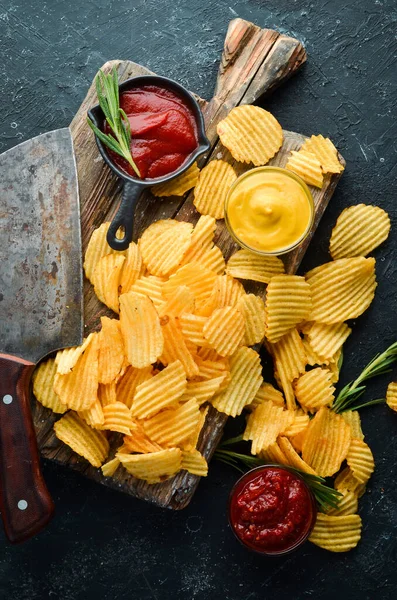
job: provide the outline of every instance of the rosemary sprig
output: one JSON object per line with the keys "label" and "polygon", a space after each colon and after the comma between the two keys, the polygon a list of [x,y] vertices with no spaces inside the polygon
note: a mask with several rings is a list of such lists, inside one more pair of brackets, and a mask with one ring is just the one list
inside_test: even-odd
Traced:
{"label": "rosemary sprig", "polygon": [[[320,510],[325,511],[329,508],[337,508],[342,494],[338,491],[326,485],[326,480],[321,477],[305,473],[295,468],[288,466],[288,468],[301,475],[312,491],[314,495]],[[231,466],[243,473],[247,470],[267,464],[266,461],[254,456],[238,453],[223,448],[237,442],[233,440],[241,441],[241,436],[224,441],[214,453],[214,458]]]}
{"label": "rosemary sprig", "polygon": [[384,403],[385,399],[381,399],[371,400],[367,402],[357,403],[358,399],[364,394],[366,387],[363,383],[376,376],[385,374],[391,371],[390,367],[397,359],[397,342],[395,342],[382,353],[375,356],[356,379],[342,388],[335,400],[332,407],[335,412],[340,413],[349,410],[355,410],[370,405]]}
{"label": "rosemary sprig", "polygon": [[87,118],[88,124],[100,140],[110,149],[124,158],[132,167],[138,177],[141,177],[140,172],[132,157],[130,146],[131,140],[131,131],[128,118],[124,111],[119,105],[119,89],[117,72],[114,66],[111,74],[105,75],[101,69],[95,80],[97,93],[99,104],[105,116],[107,122],[114,135],[106,134],[95,126],[91,119]]}

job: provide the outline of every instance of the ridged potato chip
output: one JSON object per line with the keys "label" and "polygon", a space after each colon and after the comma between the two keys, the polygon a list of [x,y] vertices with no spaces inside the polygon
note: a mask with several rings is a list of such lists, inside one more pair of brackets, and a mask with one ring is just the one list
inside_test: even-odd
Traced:
{"label": "ridged potato chip", "polygon": [[312,308],[310,287],[303,277],[292,275],[279,275],[271,278],[266,291],[266,300],[265,304],[266,318],[266,336],[269,341],[273,343],[277,342],[289,331],[294,328],[308,317]]}
{"label": "ridged potato chip", "polygon": [[146,367],[155,362],[163,352],[164,342],[159,317],[153,304],[150,299],[135,292],[131,291],[120,296],[120,325],[124,343],[126,355],[131,365],[140,369]]}
{"label": "ridged potato chip", "polygon": [[284,407],[285,403],[284,398],[282,393],[269,383],[263,381],[263,383],[258,390],[253,400],[250,405],[246,406],[247,409],[252,410],[257,406],[262,403],[266,401],[270,401],[274,404],[278,406]]}
{"label": "ridged potato chip", "polygon": [[101,402],[98,397],[97,400],[92,404],[90,408],[83,411],[78,412],[79,417],[86,421],[88,425],[92,427],[101,429],[104,422],[104,416]]}
{"label": "ridged potato chip", "polygon": [[150,298],[157,310],[163,306],[165,300],[162,294],[162,288],[164,283],[164,279],[154,276],[144,276],[137,279],[135,283],[131,287],[130,291],[131,291],[142,296]]}
{"label": "ridged potato chip", "polygon": [[194,311],[195,301],[194,293],[186,286],[178,286],[175,290],[158,310],[159,317],[162,317],[166,315],[176,317],[180,317],[184,313],[191,313]]}
{"label": "ridged potato chip", "polygon": [[295,328],[285,335],[275,344],[267,343],[268,349],[272,355],[274,360],[276,370],[275,375],[279,378],[280,386],[283,390],[287,406],[292,411],[296,406],[294,393],[291,382],[305,372],[307,360],[302,340]]}
{"label": "ridged potato chip", "polygon": [[144,454],[127,454],[119,452],[115,455],[127,471],[136,478],[143,480],[150,484],[162,482],[176,474],[181,469],[182,453],[179,448],[171,448],[161,451]]}
{"label": "ridged potato chip", "polygon": [[55,413],[63,414],[68,410],[67,406],[61,402],[54,390],[54,382],[57,371],[57,367],[55,359],[50,359],[40,364],[33,373],[33,392],[38,402],[47,408],[51,409]]}
{"label": "ridged potato chip", "polygon": [[327,510],[327,514],[333,516],[337,516],[352,515],[357,513],[358,509],[358,498],[356,493],[347,490],[343,490],[343,495],[339,500],[337,508],[331,508]]}
{"label": "ridged potato chip", "polygon": [[114,251],[108,244],[106,238],[110,223],[111,222],[105,222],[100,225],[100,227],[94,230],[90,238],[86,251],[83,265],[86,277],[93,283],[92,278],[95,268],[101,259],[105,256],[110,254],[123,255],[125,252]]}
{"label": "ridged potato chip", "polygon": [[92,428],[85,422],[73,411],[70,411],[54,424],[54,430],[57,437],[71,448],[75,452],[86,459],[93,467],[100,467],[107,457],[109,450],[109,444],[104,433]]}
{"label": "ridged potato chip", "polygon": [[341,416],[335,413],[326,407],[322,407],[316,414],[309,424],[305,436],[302,449],[302,459],[311,466],[319,476],[325,477],[334,475],[340,468],[348,453],[351,440],[351,431],[350,427]]}
{"label": "ridged potato chip", "polygon": [[202,454],[197,450],[195,449],[187,452],[185,451],[182,452],[182,459],[181,468],[187,471],[192,474],[199,476],[207,476],[208,472],[208,464],[206,460]]}
{"label": "ridged potato chip", "polygon": [[122,378],[118,381],[116,389],[117,401],[122,402],[129,408],[131,408],[137,387],[144,382],[150,380],[153,375],[153,371],[152,364],[142,369],[139,369],[129,366]]}
{"label": "ridged potato chip", "polygon": [[375,465],[373,455],[370,448],[364,441],[357,439],[352,439],[346,459],[347,463],[351,470],[355,479],[365,485],[374,471]]}
{"label": "ridged potato chip", "polygon": [[115,474],[117,470],[120,465],[120,463],[119,459],[115,457],[106,463],[102,465],[101,469],[104,477],[111,477]]}
{"label": "ridged potato chip", "polygon": [[211,404],[219,411],[234,417],[240,414],[245,406],[251,403],[263,381],[262,374],[262,369],[259,354],[250,348],[244,347],[238,349],[230,359],[230,369],[231,379],[227,388],[215,396],[210,400]]}
{"label": "ridged potato chip", "polygon": [[176,288],[182,285],[189,287],[195,296],[196,306],[206,301],[210,296],[214,286],[217,277],[214,272],[196,263],[189,263],[179,268],[175,273],[171,275],[168,281],[163,284],[163,295],[167,298],[175,293]]}
{"label": "ridged potato chip", "polygon": [[202,430],[204,426],[209,409],[209,405],[200,407],[200,412],[199,419],[197,423],[196,428],[192,436],[187,440],[187,444],[189,448],[194,449],[198,447],[198,445]]}
{"label": "ridged potato chip", "polygon": [[357,546],[361,538],[362,522],[360,516],[356,514],[340,516],[334,516],[318,513],[316,523],[313,530],[308,539],[314,544],[322,548],[332,552],[346,552]]}
{"label": "ridged potato chip", "polygon": [[132,241],[125,252],[125,260],[121,272],[119,284],[121,292],[119,293],[127,293],[135,282],[143,273],[143,264],[141,255],[138,246]]}
{"label": "ridged potato chip", "polygon": [[386,396],[386,402],[389,407],[393,410],[397,412],[397,382],[391,382],[388,386]]}
{"label": "ridged potato chip", "polygon": [[119,289],[122,270],[125,262],[125,256],[112,253],[101,258],[94,270],[92,277],[92,281],[95,293],[99,300],[114,311],[115,313],[119,313]]}
{"label": "ridged potato chip", "polygon": [[336,353],[340,350],[344,343],[351,333],[351,330],[346,323],[337,323],[330,325],[319,323],[313,323],[307,335],[311,347],[316,355],[320,356],[326,361],[331,361]]}
{"label": "ridged potato chip", "polygon": [[86,348],[84,352],[79,358],[72,371],[64,375],[57,372],[54,381],[54,391],[58,395],[61,402],[74,410],[79,411],[88,409],[97,401],[98,379],[98,363],[99,343],[98,334],[94,334],[90,343]]}
{"label": "ridged potato chip", "polygon": [[259,452],[258,456],[263,460],[269,463],[279,464],[284,465],[289,465],[288,459],[284,454],[276,441],[268,446],[266,449]]}
{"label": "ridged potato chip", "polygon": [[204,252],[200,259],[198,259],[199,264],[204,267],[214,272],[219,275],[221,275],[225,272],[226,264],[222,252],[215,244],[212,248]]}
{"label": "ridged potato chip", "polygon": [[106,384],[111,383],[117,376],[121,370],[123,365],[125,356],[123,339],[121,333],[119,320],[111,319],[105,316],[101,318],[101,324],[102,328],[98,335],[99,339],[99,353],[98,357],[99,365],[99,373],[98,375],[99,383]]}
{"label": "ridged potato chip", "polygon": [[293,172],[299,176],[308,184],[320,188],[323,186],[323,173],[320,162],[314,153],[302,150],[296,151],[291,151],[286,164],[285,168]]}
{"label": "ridged potato chip", "polygon": [[305,335],[302,340],[304,348],[305,353],[307,357],[307,364],[311,366],[320,365],[325,365],[327,362],[329,365],[329,361],[316,354],[311,346],[307,336]]}
{"label": "ridged potato chip", "polygon": [[219,377],[202,381],[197,381],[193,380],[188,382],[186,391],[181,399],[182,400],[186,400],[191,398],[195,398],[200,405],[206,402],[216,394],[219,390],[226,376],[226,371],[224,371],[224,374]]}
{"label": "ridged potato chip", "polygon": [[335,396],[335,388],[332,384],[331,379],[331,373],[327,370],[318,367],[305,373],[298,378],[294,385],[296,398],[302,407],[310,412],[314,412],[318,410],[323,406],[332,406]]}
{"label": "ridged potato chip", "polygon": [[216,220],[212,217],[208,215],[201,215],[193,229],[190,245],[181,262],[181,266],[191,262],[199,262],[204,253],[212,248],[214,244],[213,240],[216,229]]}
{"label": "ridged potato chip", "polygon": [[366,485],[358,481],[354,476],[350,468],[346,466],[336,477],[334,482],[334,486],[337,490],[342,492],[346,490],[356,493],[359,499],[365,491]]}
{"label": "ridged potato chip", "polygon": [[269,283],[271,278],[284,273],[284,265],[281,259],[275,256],[262,256],[245,249],[241,249],[231,256],[228,261],[226,267],[226,273],[234,277],[241,279],[245,279],[265,283]]}
{"label": "ridged potato chip", "polygon": [[253,294],[245,294],[240,297],[237,306],[238,310],[243,314],[245,328],[243,344],[249,346],[259,343],[263,340],[265,333],[265,306],[263,300],[259,297]]}
{"label": "ridged potato chip", "polygon": [[160,360],[163,365],[167,365],[173,363],[178,360],[180,361],[186,373],[187,378],[197,377],[199,370],[198,366],[194,360],[193,356],[187,346],[182,332],[175,317],[169,316],[163,316],[160,320],[164,341],[163,351],[160,357]]}
{"label": "ridged potato chip", "polygon": [[152,186],[151,190],[152,194],[158,197],[179,196],[183,196],[188,191],[196,186],[200,171],[196,162],[183,173],[170,181]]}
{"label": "ridged potato chip", "polygon": [[302,410],[295,410],[294,413],[294,419],[290,426],[282,433],[287,437],[294,437],[299,434],[305,431],[310,421],[309,415],[305,414]]}
{"label": "ridged potato chip", "polygon": [[67,348],[56,353],[55,362],[57,366],[57,373],[61,374],[65,374],[70,373],[76,364],[80,356],[81,356],[92,341],[96,334],[92,333],[87,336],[80,346]]}
{"label": "ridged potato chip", "polygon": [[361,256],[365,257],[383,242],[386,240],[389,234],[391,225],[389,215],[379,207],[370,205],[358,204],[344,209],[338,218],[335,226],[332,232],[330,243],[330,253],[333,259],[347,258]]}
{"label": "ridged potato chip", "polygon": [[[199,368],[198,378],[202,380],[206,380],[216,378],[220,376],[225,376],[229,371],[229,363],[228,358],[224,357],[217,356],[217,360],[204,360],[199,354],[194,358]],[[202,350],[200,348],[199,352]]]}
{"label": "ridged potato chip", "polygon": [[252,163],[256,166],[265,165],[276,153],[282,145],[283,141],[283,132],[281,126],[273,115],[269,112],[257,106],[249,105],[242,105],[234,108],[228,113],[227,117],[218,123],[217,128],[217,132],[223,145],[229,150],[235,160],[247,163]]}
{"label": "ridged potato chip", "polygon": [[196,310],[196,314],[204,316],[211,316],[214,310],[228,306],[236,307],[240,298],[245,294],[244,288],[240,282],[228,275],[221,275],[216,278],[210,296],[205,304],[202,305],[201,309]]}
{"label": "ridged potato chip", "polygon": [[375,272],[375,259],[358,257],[349,259],[340,259],[317,267],[306,274],[306,278],[311,288],[312,302],[312,311],[310,315],[311,320],[329,324],[337,323],[360,316],[369,306],[373,299],[376,287]]}
{"label": "ridged potato chip", "polygon": [[138,242],[138,246],[142,257],[143,262],[150,274],[158,276],[166,276],[176,270],[182,259],[190,244],[193,227],[191,223],[183,222],[169,219],[167,220],[160,220],[151,224],[143,233]]}
{"label": "ridged potato chip", "polygon": [[230,164],[222,160],[211,160],[201,171],[199,175],[197,184],[194,190],[194,199],[193,203],[199,213],[203,215],[208,215],[216,219],[220,219],[224,218],[224,205],[228,191],[233,182],[237,179],[237,174]]}
{"label": "ridged potato chip", "polygon": [[182,444],[193,435],[200,419],[200,408],[198,403],[194,397],[189,400],[181,404],[176,409],[166,409],[150,418],[143,421],[143,427],[145,432],[149,439],[156,442],[164,447],[168,447],[183,446],[183,449],[189,450],[189,444]]}
{"label": "ridged potato chip", "polygon": [[130,434],[132,435],[124,436],[123,440],[126,451],[133,453],[144,453],[156,452],[163,449],[160,445],[153,441],[149,439],[144,430],[141,422],[135,422],[134,428]]}
{"label": "ridged potato chip", "polygon": [[339,162],[337,149],[329,138],[325,138],[321,135],[312,135],[311,138],[306,139],[301,148],[302,151],[313,153],[317,157],[321,164],[321,167],[324,173],[341,173],[344,169],[343,165]]}
{"label": "ridged potato chip", "polygon": [[349,424],[351,428],[351,432],[352,440],[356,439],[360,440],[364,440],[364,435],[362,431],[361,424],[361,420],[359,412],[356,410],[349,410],[341,413],[342,418]]}
{"label": "ridged potato chip", "polygon": [[143,419],[150,417],[166,407],[173,406],[177,404],[180,397],[185,393],[187,385],[186,373],[181,362],[177,360],[155,375],[149,380],[145,381],[137,386],[132,404],[131,411],[132,416]]}
{"label": "ridged potato chip", "polygon": [[287,437],[280,436],[278,439],[278,443],[283,453],[286,457],[289,465],[305,473],[316,475],[314,469],[303,460],[296,451],[290,441]]}
{"label": "ridged potato chip", "polygon": [[275,405],[270,401],[266,401],[262,403],[248,416],[246,428],[244,432],[243,440],[252,440],[251,453],[255,455],[266,449],[277,440],[277,438],[293,421],[294,417],[292,411],[285,410],[281,407]]}
{"label": "ridged potato chip", "polygon": [[203,332],[204,338],[208,341],[209,345],[215,349],[221,356],[229,356],[235,352],[242,341],[245,330],[245,325],[244,318],[241,312],[230,306],[223,307],[225,308],[216,309],[203,327]]}
{"label": "ridged potato chip", "polygon": [[103,425],[103,429],[119,432],[125,435],[130,435],[132,430],[135,429],[130,410],[124,403],[116,401],[115,403],[107,404],[103,409],[104,420]]}
{"label": "ridged potato chip", "polygon": [[114,381],[108,384],[99,384],[98,389],[98,399],[100,402],[102,407],[117,401],[116,386],[116,382]]}
{"label": "ridged potato chip", "polygon": [[181,314],[179,321],[182,332],[185,338],[189,339],[190,341],[199,346],[208,346],[208,341],[204,338],[203,331],[204,326],[208,320],[208,317],[203,317],[188,313]]}

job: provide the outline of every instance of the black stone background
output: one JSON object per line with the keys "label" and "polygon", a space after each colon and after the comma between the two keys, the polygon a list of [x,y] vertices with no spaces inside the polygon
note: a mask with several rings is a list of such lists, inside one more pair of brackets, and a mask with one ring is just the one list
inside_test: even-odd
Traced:
{"label": "black stone background", "polygon": [[[0,151],[50,129],[68,126],[97,70],[107,59],[122,58],[140,62],[156,72],[175,78],[204,97],[211,97],[228,20],[238,16],[297,37],[305,43],[309,57],[306,67],[262,105],[272,111],[286,129],[331,136],[347,161],[346,171],[312,243],[302,268],[307,269],[327,260],[327,246],[331,229],[342,208],[358,202],[375,203],[390,211],[393,227],[389,241],[376,251],[379,285],[373,305],[358,321],[346,345],[342,383],[356,376],[370,358],[397,338],[396,297],[397,222],[395,185],[397,141],[396,108],[397,77],[396,42],[397,0],[244,0],[69,0],[0,0]],[[303,598],[381,600],[397,596],[397,464],[397,416],[384,406],[375,406],[362,411],[363,428],[376,460],[376,471],[360,504],[364,537],[356,550],[344,555],[331,554],[308,543],[298,552],[282,559],[265,560],[241,548],[227,527],[226,502],[230,488],[238,475],[228,467],[214,461],[208,478],[202,481],[190,506],[181,513],[162,510],[96,484],[64,468],[45,462],[43,471],[56,503],[56,516],[45,532],[18,548],[7,545],[1,532],[0,565],[0,598],[14,600],[92,600],[148,599],[292,600]],[[386,375],[370,386],[366,398],[383,396],[389,379]],[[238,427],[233,423],[228,430],[234,432]]]}

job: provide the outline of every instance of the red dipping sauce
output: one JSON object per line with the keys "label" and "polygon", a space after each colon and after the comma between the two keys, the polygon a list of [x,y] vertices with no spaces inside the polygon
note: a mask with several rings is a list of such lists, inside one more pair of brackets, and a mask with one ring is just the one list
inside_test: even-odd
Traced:
{"label": "red dipping sauce", "polygon": [[251,470],[238,481],[231,492],[229,503],[229,520],[233,531],[238,539],[247,547],[260,553],[272,555],[283,554],[294,549],[303,543],[309,535],[315,523],[317,511],[314,497],[307,485],[300,476],[286,468],[270,465]]}
{"label": "red dipping sauce", "polygon": [[[181,97],[169,90],[156,86],[150,85],[135,88],[120,94],[120,106],[125,112],[129,120],[131,131],[131,153],[143,179],[152,179],[164,176],[178,169],[198,146],[198,139],[196,122],[194,114]],[[129,163],[116,153],[108,151],[113,163],[133,177],[137,176]],[[110,133],[109,127],[105,123],[105,132]]]}

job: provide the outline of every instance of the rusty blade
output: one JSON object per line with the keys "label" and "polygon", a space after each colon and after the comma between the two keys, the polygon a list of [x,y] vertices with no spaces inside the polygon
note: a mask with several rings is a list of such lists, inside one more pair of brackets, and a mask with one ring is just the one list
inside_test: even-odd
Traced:
{"label": "rusty blade", "polygon": [[0,155],[0,352],[14,355],[36,362],[52,350],[81,343],[83,327],[81,236],[77,175],[71,134],[67,127],[41,135],[17,146]]}

